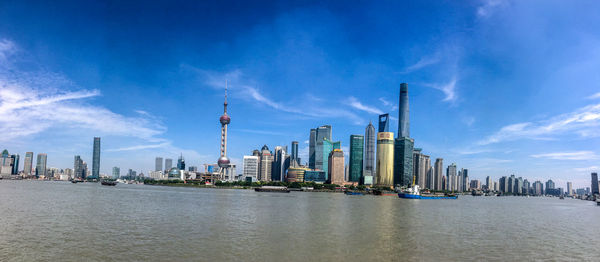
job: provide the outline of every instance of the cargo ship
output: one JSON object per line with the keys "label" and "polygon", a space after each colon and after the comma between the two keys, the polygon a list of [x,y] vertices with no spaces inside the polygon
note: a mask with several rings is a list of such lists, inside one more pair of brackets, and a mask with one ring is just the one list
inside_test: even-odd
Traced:
{"label": "cargo ship", "polygon": [[413,187],[408,189],[403,192],[398,193],[399,198],[414,199],[456,199],[459,197],[456,195],[436,195],[432,194],[422,195],[420,192],[419,187],[418,185],[414,185]]}
{"label": "cargo ship", "polygon": [[289,193],[290,191],[287,187],[283,186],[263,186],[255,189],[256,192],[272,192],[285,193]]}

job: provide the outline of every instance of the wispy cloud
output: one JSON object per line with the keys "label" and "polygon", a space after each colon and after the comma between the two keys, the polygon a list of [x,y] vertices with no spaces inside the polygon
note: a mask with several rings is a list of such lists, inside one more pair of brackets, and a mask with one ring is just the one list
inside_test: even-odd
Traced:
{"label": "wispy cloud", "polygon": [[454,102],[456,101],[458,97],[456,93],[456,90],[457,78],[455,74],[448,83],[440,84],[426,84],[424,85],[441,91],[445,94],[445,98],[441,101],[450,102]]}
{"label": "wispy cloud", "polygon": [[0,62],[5,62],[10,55],[13,54],[16,50],[16,45],[11,41],[7,39],[0,39]]}
{"label": "wispy cloud", "polygon": [[379,114],[377,115],[383,114],[383,111],[380,110],[372,106],[369,106],[362,103],[356,98],[354,97],[349,97],[347,101],[347,104],[353,108],[372,114]]}
{"label": "wispy cloud", "polygon": [[[198,69],[188,65],[186,68],[194,71],[204,76],[206,80],[205,84],[214,88],[224,88],[225,79],[229,81],[229,87],[232,92],[237,92],[237,96],[242,99],[246,99],[257,102],[260,105],[272,108],[282,112],[292,113],[300,116],[317,119],[341,117],[349,119],[355,124],[363,124],[363,119],[349,110],[343,108],[330,106],[328,101],[317,99],[311,99],[310,95],[305,96],[309,101],[302,100],[299,104],[294,104],[294,106],[289,106],[284,103],[280,102],[268,97],[257,87],[258,85],[255,81],[245,76],[241,70],[235,70],[230,72],[224,73],[215,72]],[[301,103],[307,103],[310,102],[310,105],[303,106]]]}
{"label": "wispy cloud", "polygon": [[242,129],[236,129],[236,131],[247,133],[259,134],[264,135],[272,135],[285,136],[290,135],[282,132],[278,132],[263,130]]}
{"label": "wispy cloud", "polygon": [[552,139],[557,135],[568,133],[587,138],[600,136],[600,132],[597,131],[600,126],[600,104],[586,106],[570,113],[563,114],[553,118],[544,121],[534,122],[526,122],[513,124],[503,127],[496,133],[479,142],[480,145],[484,145],[506,141],[521,139],[530,139],[545,140]]}
{"label": "wispy cloud", "polygon": [[436,56],[429,56],[423,57],[418,61],[416,63],[409,66],[402,71],[402,73],[410,73],[418,70],[430,65],[437,64],[440,60],[439,56],[435,55]]}
{"label": "wispy cloud", "polygon": [[104,150],[107,152],[112,152],[129,151],[133,151],[147,149],[162,148],[171,144],[167,142],[165,143],[155,144],[143,145],[139,145],[126,147],[111,149]]}
{"label": "wispy cloud", "polygon": [[588,166],[590,167],[574,168],[573,169],[574,171],[579,172],[587,172],[596,171],[600,170],[600,167],[598,166]]}
{"label": "wispy cloud", "polygon": [[[30,70],[24,71],[13,65],[15,59],[0,64],[0,116],[0,142],[10,141],[16,138],[21,138],[51,130],[92,130],[95,134],[112,135],[140,138],[149,141],[161,140],[157,137],[167,129],[161,124],[150,120],[146,117],[128,117],[109,110],[103,107],[95,106],[85,103],[90,99],[101,95],[99,90],[88,90],[78,87],[62,75],[41,70]],[[0,50],[14,49],[18,48],[12,42],[0,41]]]}
{"label": "wispy cloud", "polygon": [[477,16],[483,18],[488,17],[492,14],[495,9],[505,4],[505,0],[483,0],[483,4],[477,8]]}
{"label": "wispy cloud", "polygon": [[592,95],[587,97],[587,99],[590,99],[591,100],[600,98],[600,92],[599,92],[597,93],[596,93]]}
{"label": "wispy cloud", "polygon": [[538,158],[543,158],[557,160],[589,160],[598,159],[598,156],[592,151],[577,151],[575,152],[557,152],[553,153],[537,154],[531,155],[531,157]]}
{"label": "wispy cloud", "polygon": [[393,111],[398,109],[398,106],[395,104],[389,101],[383,97],[380,97],[379,100],[380,101],[385,105],[383,106],[390,108],[390,109],[388,110]]}

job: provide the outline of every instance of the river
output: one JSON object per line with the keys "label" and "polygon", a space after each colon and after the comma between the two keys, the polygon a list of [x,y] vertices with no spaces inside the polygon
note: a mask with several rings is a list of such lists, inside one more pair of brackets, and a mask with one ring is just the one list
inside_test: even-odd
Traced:
{"label": "river", "polygon": [[78,183],[38,181],[14,181],[0,180],[0,261],[331,261],[335,260],[358,261],[477,261],[553,260],[600,261],[600,207],[589,201],[540,197],[482,197],[462,196],[455,200],[408,200],[395,197],[349,196],[337,193],[295,192],[288,193],[259,193],[249,190],[193,188],[120,184],[114,187],[102,186],[98,183]]}

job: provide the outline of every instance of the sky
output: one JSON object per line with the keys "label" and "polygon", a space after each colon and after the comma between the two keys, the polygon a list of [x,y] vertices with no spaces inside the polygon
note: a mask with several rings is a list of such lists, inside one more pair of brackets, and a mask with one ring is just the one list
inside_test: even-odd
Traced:
{"label": "sky", "polygon": [[48,167],[72,168],[74,154],[91,164],[93,136],[102,137],[101,173],[110,174],[113,166],[145,173],[153,169],[155,156],[176,159],[181,153],[190,167],[216,162],[219,155],[220,119],[226,79],[229,87],[228,112],[232,119],[229,127],[228,154],[241,173],[241,158],[266,144],[270,149],[300,141],[300,158],[307,161],[309,129],[326,124],[333,125],[333,140],[340,141],[347,154],[350,134],[363,134],[369,121],[376,122],[379,113],[391,114],[390,130],[397,132],[399,84],[409,84],[411,135],[425,154],[468,169],[472,179],[494,178],[514,174],[532,181],[552,179],[562,188],[571,180],[576,188],[590,186],[590,172],[600,171],[600,31],[600,1],[534,1],[474,0],[470,1],[284,1],[182,1],[54,1],[50,2],[0,1],[0,147],[23,157],[25,152],[48,153]]}

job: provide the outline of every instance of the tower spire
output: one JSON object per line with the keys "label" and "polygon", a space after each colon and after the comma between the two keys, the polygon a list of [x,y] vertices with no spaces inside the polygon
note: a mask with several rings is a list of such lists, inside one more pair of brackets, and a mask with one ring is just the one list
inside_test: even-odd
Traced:
{"label": "tower spire", "polygon": [[227,101],[228,85],[228,80],[226,80],[225,96],[224,103],[224,112],[226,115],[227,111],[227,107],[228,103]]}

